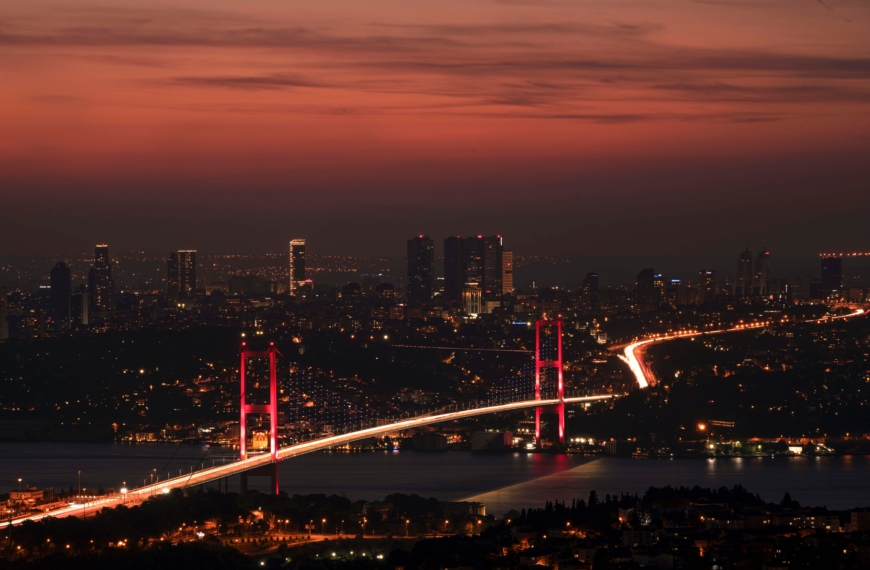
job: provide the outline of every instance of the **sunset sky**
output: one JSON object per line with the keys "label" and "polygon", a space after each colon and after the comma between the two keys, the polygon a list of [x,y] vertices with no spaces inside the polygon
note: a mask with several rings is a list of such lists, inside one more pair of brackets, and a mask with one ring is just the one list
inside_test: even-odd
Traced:
{"label": "sunset sky", "polygon": [[638,254],[729,252],[766,239],[772,250],[795,255],[839,248],[870,250],[870,0],[735,0],[409,1],[181,0],[176,2],[8,0],[0,10],[0,253],[76,251],[103,240],[118,248],[198,248],[204,251],[283,251],[290,237],[308,237],[313,252],[400,254],[409,235],[501,233],[519,253]]}

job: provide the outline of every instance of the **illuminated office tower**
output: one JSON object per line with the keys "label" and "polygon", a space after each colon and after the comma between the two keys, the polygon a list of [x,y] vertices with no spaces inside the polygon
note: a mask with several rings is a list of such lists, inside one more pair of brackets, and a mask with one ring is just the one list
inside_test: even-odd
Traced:
{"label": "illuminated office tower", "polygon": [[716,272],[711,270],[701,270],[699,273],[699,289],[698,293],[699,297],[699,304],[711,304],[715,302],[717,293]]}
{"label": "illuminated office tower", "polygon": [[182,299],[195,298],[197,285],[196,264],[196,250],[179,250],[176,252],[171,252],[167,261],[167,296],[171,299]]}
{"label": "illuminated office tower", "polygon": [[297,238],[289,241],[289,290],[290,294],[294,294],[299,287],[306,281],[305,261],[306,239]]}
{"label": "illuminated office tower", "polygon": [[478,285],[474,283],[470,283],[463,287],[462,294],[463,303],[466,314],[472,317],[477,317],[482,311],[482,292]]}
{"label": "illuminated office tower", "polygon": [[740,254],[737,265],[737,271],[733,289],[733,293],[735,297],[746,297],[752,295],[752,282],[753,278],[752,263],[752,255],[748,247],[745,251]]}
{"label": "illuminated office tower", "polygon": [[665,282],[662,274],[656,273],[653,278],[653,283],[656,290],[657,290],[658,302],[661,303],[664,298],[665,294]]}
{"label": "illuminated office tower", "polygon": [[466,238],[452,237],[444,239],[444,284],[445,298],[449,300],[458,300],[465,285],[471,283],[477,284],[485,297],[496,297],[502,295],[504,290],[504,267],[504,250],[501,236],[480,236]]}
{"label": "illuminated office tower", "polygon": [[512,295],[514,290],[513,273],[513,254],[511,250],[502,250],[502,266],[501,295]]}
{"label": "illuminated office tower", "polygon": [[104,244],[98,244],[95,249],[94,262],[88,277],[91,307],[94,311],[106,311],[113,310],[115,306],[114,299],[114,282],[112,279],[112,266],[110,261],[108,245]]}
{"label": "illuminated office tower", "polygon": [[755,296],[766,296],[768,292],[769,270],[770,254],[766,247],[757,255],[752,283],[752,294]]}
{"label": "illuminated office tower", "polygon": [[51,312],[52,322],[55,329],[64,329],[68,328],[70,324],[71,310],[70,304],[71,298],[71,272],[64,262],[60,261],[52,268],[50,275],[50,282],[51,286],[50,291]]}
{"label": "illuminated office tower", "polygon": [[178,250],[178,257],[179,279],[179,293],[182,298],[194,298],[196,295],[197,282],[196,267],[196,250]]}
{"label": "illuminated office tower", "polygon": [[434,273],[435,253],[434,241],[427,236],[421,235],[407,240],[408,299],[410,304],[416,306],[428,304],[432,297]]}
{"label": "illuminated office tower", "polygon": [[477,238],[483,242],[482,246],[483,258],[482,270],[483,278],[481,284],[484,296],[489,297],[499,296],[502,294],[503,282],[503,242],[501,236],[490,236],[490,237]]}

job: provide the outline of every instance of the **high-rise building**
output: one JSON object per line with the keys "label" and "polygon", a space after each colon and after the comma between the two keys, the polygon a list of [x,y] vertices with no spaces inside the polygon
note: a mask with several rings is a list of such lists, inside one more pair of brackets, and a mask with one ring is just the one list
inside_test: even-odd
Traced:
{"label": "high-rise building", "polygon": [[483,274],[482,289],[484,296],[489,297],[499,296],[502,294],[503,280],[503,242],[501,236],[491,236],[482,238],[483,242]]}
{"label": "high-rise building", "polygon": [[0,286],[0,342],[9,338],[9,332],[7,320],[7,291],[5,286]]}
{"label": "high-rise building", "polygon": [[172,300],[178,299],[180,295],[180,279],[178,254],[172,250],[167,261],[167,297]]}
{"label": "high-rise building", "polygon": [[689,283],[684,283],[681,279],[675,278],[670,280],[670,281],[667,291],[668,302],[675,306],[683,306],[692,304],[694,301],[693,291]]}
{"label": "high-rise building", "polygon": [[752,294],[755,296],[766,296],[768,293],[769,271],[770,254],[766,247],[757,255],[752,283]]}
{"label": "high-rise building", "polygon": [[469,283],[463,288],[462,292],[463,304],[467,315],[474,317],[483,312],[482,292],[478,285],[474,283]]}
{"label": "high-rise building", "polygon": [[752,262],[752,255],[748,247],[741,254],[738,260],[736,277],[733,288],[733,293],[735,297],[749,297],[752,293],[752,283],[753,279]]}
{"label": "high-rise building", "polygon": [[90,295],[87,286],[81,285],[78,289],[72,296],[71,303],[72,319],[72,323],[78,326],[89,326]]}
{"label": "high-rise building", "polygon": [[289,293],[294,294],[298,288],[304,284],[306,279],[305,257],[306,239],[297,238],[289,241]]}
{"label": "high-rise building", "polygon": [[769,294],[772,299],[782,302],[789,302],[792,298],[792,292],[786,279],[775,279],[770,281]]}
{"label": "high-rise building", "polygon": [[716,272],[712,270],[701,270],[699,273],[699,279],[698,302],[701,304],[711,304],[715,302],[717,294]]}
{"label": "high-rise building", "polygon": [[407,258],[408,292],[409,303],[416,306],[428,304],[432,298],[434,274],[435,252],[434,241],[427,236],[421,235],[407,240]]}
{"label": "high-rise building", "polygon": [[843,286],[842,267],[842,257],[828,256],[830,257],[822,257],[821,262],[821,296],[824,298],[842,290]]}
{"label": "high-rise building", "polygon": [[660,304],[664,298],[665,294],[665,281],[663,275],[659,273],[656,273],[653,278],[654,287],[656,288],[659,302]]}
{"label": "high-rise building", "polygon": [[187,299],[196,297],[197,282],[196,267],[196,250],[179,250],[176,252],[171,252],[167,261],[167,296],[171,299]]}
{"label": "high-rise building", "polygon": [[503,265],[504,257],[503,241],[501,236],[481,236],[467,238],[449,237],[444,240],[444,282],[445,298],[449,300],[458,300],[463,287],[470,283],[477,284],[485,297],[496,297],[503,294],[504,269]]}
{"label": "high-rise building", "polygon": [[114,282],[112,279],[112,268],[109,255],[108,245],[104,244],[98,244],[95,249],[94,263],[89,273],[89,284],[90,300],[92,309],[96,311],[106,311],[114,309]]}
{"label": "high-rise building", "polygon": [[637,276],[636,286],[637,288],[637,305],[639,311],[646,311],[655,310],[660,303],[659,290],[656,286],[656,274],[653,268],[644,268]]}
{"label": "high-rise building", "polygon": [[582,298],[584,305],[590,308],[598,308],[598,273],[590,272],[584,277],[582,285]]}
{"label": "high-rise building", "polygon": [[179,279],[179,293],[182,298],[194,298],[196,295],[197,284],[196,263],[196,250],[178,250],[178,257]]}
{"label": "high-rise building", "polygon": [[71,298],[71,272],[64,262],[58,261],[51,271],[50,276],[50,293],[51,315],[53,326],[58,329],[66,329],[70,326],[71,310],[70,304]]}
{"label": "high-rise building", "polygon": [[505,250],[502,251],[502,277],[501,284],[502,286],[501,295],[512,295],[514,290],[513,273],[513,254],[511,250]]}
{"label": "high-rise building", "polygon": [[462,294],[462,290],[466,282],[463,261],[462,247],[463,241],[461,237],[457,236],[452,236],[444,239],[444,297],[446,300],[457,301],[461,299]]}

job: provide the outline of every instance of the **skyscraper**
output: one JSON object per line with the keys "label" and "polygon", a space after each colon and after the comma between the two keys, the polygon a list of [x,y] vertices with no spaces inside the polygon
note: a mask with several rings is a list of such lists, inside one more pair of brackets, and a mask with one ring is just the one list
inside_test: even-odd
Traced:
{"label": "skyscraper", "polygon": [[298,288],[306,281],[305,261],[306,239],[297,238],[289,241],[289,290],[290,294],[294,294]]}
{"label": "skyscraper", "polygon": [[769,269],[769,252],[766,247],[757,255],[752,283],[752,294],[755,296],[766,296],[768,293]]}
{"label": "skyscraper", "polygon": [[178,299],[180,295],[180,280],[178,255],[175,251],[171,252],[167,261],[167,297],[172,300]]}
{"label": "skyscraper", "polygon": [[746,297],[752,295],[752,283],[753,279],[752,262],[752,255],[748,247],[745,251],[740,254],[737,265],[737,271],[733,289],[733,293],[735,297]]}
{"label": "skyscraper", "polygon": [[434,275],[435,251],[434,241],[427,236],[421,235],[407,240],[407,257],[408,291],[409,303],[416,306],[427,304],[431,301]]}
{"label": "skyscraper", "polygon": [[466,284],[478,284],[484,297],[496,297],[503,294],[504,286],[504,252],[502,236],[479,236],[465,238],[449,237],[444,240],[444,282],[445,298],[449,300],[459,300],[462,291]]}
{"label": "skyscraper", "polygon": [[98,244],[95,249],[94,263],[89,273],[89,286],[91,307],[96,311],[106,311],[114,309],[114,283],[112,279],[112,268],[109,255],[108,245],[104,244]]}
{"label": "skyscraper", "polygon": [[502,295],[503,279],[503,242],[501,236],[491,236],[482,238],[483,242],[483,278],[482,285],[483,295],[487,297],[496,297]]}
{"label": "skyscraper", "polygon": [[446,300],[457,301],[461,298],[463,286],[466,282],[463,263],[462,245],[463,239],[458,236],[452,236],[444,239],[444,297]]}
{"label": "skyscraper", "polygon": [[51,287],[50,292],[51,314],[54,327],[58,329],[65,329],[69,327],[71,315],[71,272],[64,262],[58,261],[51,271],[50,276],[50,281]]}
{"label": "skyscraper", "polygon": [[834,291],[838,292],[842,290],[843,283],[842,270],[842,261],[841,257],[833,256],[830,256],[821,258],[821,285],[823,298],[831,295]]}
{"label": "skyscraper", "polygon": [[501,295],[510,295],[514,292],[513,271],[513,254],[511,250],[505,250],[502,251],[502,280],[501,282],[502,288]]}
{"label": "skyscraper", "polygon": [[77,326],[89,326],[90,297],[88,287],[84,285],[80,285],[78,289],[72,296],[71,306],[72,318],[72,323]]}
{"label": "skyscraper", "polygon": [[474,317],[483,312],[482,305],[482,292],[477,284],[473,283],[470,283],[463,287],[462,293],[463,303],[466,314]]}
{"label": "skyscraper", "polygon": [[700,304],[711,304],[715,302],[717,293],[716,275],[715,271],[709,270],[701,270],[699,273],[699,283],[698,300]]}
{"label": "skyscraper", "polygon": [[589,308],[598,308],[598,290],[599,286],[598,281],[598,274],[590,271],[584,278],[582,284],[582,300],[584,305]]}
{"label": "skyscraper", "polygon": [[655,310],[660,303],[659,294],[659,290],[656,286],[656,274],[653,268],[644,268],[637,276],[636,286],[637,288],[637,302],[638,310],[643,311]]}
{"label": "skyscraper", "polygon": [[179,283],[179,293],[182,298],[194,298],[196,295],[197,282],[196,271],[196,250],[178,250],[178,257]]}

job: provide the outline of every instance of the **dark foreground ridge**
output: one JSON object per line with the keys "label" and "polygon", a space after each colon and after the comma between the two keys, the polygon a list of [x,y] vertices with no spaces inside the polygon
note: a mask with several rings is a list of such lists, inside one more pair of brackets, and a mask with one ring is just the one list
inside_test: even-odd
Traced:
{"label": "dark foreground ridge", "polygon": [[134,507],[108,510],[84,520],[76,518],[50,519],[3,530],[0,566],[11,569],[155,569],[178,568],[229,570],[253,568],[502,568],[543,567],[600,569],[605,568],[864,568],[870,561],[870,510],[830,511],[822,507],[803,507],[786,493],[779,503],[769,503],[739,485],[732,488],[651,488],[643,495],[598,496],[594,491],[585,499],[510,512],[499,518],[488,514],[480,503],[449,503],[415,495],[391,494],[380,502],[368,503],[334,495],[265,495],[255,492],[242,495],[203,491],[170,494]]}

